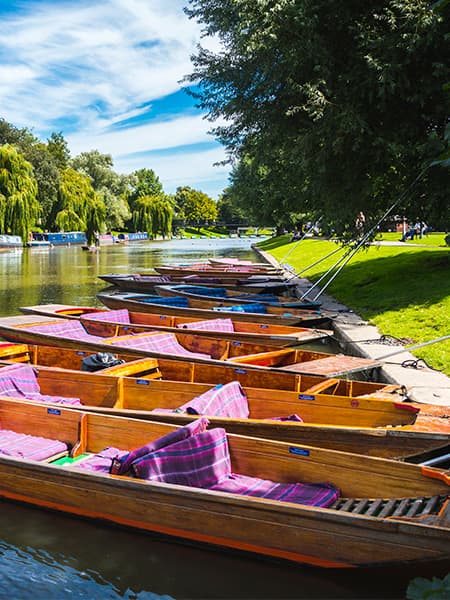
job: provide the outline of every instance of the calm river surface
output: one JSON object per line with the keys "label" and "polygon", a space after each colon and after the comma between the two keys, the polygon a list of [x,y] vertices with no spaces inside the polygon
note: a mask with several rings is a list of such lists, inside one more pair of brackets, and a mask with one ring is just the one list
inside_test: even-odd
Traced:
{"label": "calm river surface", "polygon": [[[404,598],[408,581],[418,575],[442,577],[446,571],[405,571],[396,569],[391,571],[328,571],[271,562],[181,545],[146,534],[137,533],[10,503],[0,501],[0,598],[44,600],[72,598],[154,600],[158,599],[285,598],[305,599],[366,598]],[[199,239],[141,243],[102,247],[98,253],[83,252],[79,247],[6,251],[0,253],[0,316],[17,314],[20,306],[53,303],[96,305],[95,295],[106,286],[96,277],[100,274],[145,271],[164,262],[192,261],[209,255],[255,258],[248,239],[207,240]]]}

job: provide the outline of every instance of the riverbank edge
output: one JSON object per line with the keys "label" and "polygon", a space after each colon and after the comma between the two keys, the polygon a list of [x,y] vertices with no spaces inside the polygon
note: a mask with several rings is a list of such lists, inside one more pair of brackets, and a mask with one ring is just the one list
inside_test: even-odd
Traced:
{"label": "riverbank edge", "polygon": [[[416,402],[430,404],[437,404],[450,407],[450,378],[438,371],[422,366],[416,357],[406,349],[402,350],[402,345],[387,345],[382,342],[382,335],[376,326],[370,325],[351,309],[327,294],[322,294],[320,298],[323,309],[336,313],[332,325],[335,336],[343,352],[371,359],[378,359],[386,356],[386,360],[380,370],[380,379],[386,382],[406,386],[409,391],[409,397]],[[272,255],[252,244],[252,248],[264,261],[284,270],[286,276],[292,279],[292,273],[284,269]],[[312,287],[312,283],[306,278],[293,278],[297,285],[297,293],[299,297]],[[419,368],[412,368],[404,366],[406,364],[419,364]],[[399,353],[388,357],[388,355],[395,352]],[[321,288],[315,288],[316,292]]]}

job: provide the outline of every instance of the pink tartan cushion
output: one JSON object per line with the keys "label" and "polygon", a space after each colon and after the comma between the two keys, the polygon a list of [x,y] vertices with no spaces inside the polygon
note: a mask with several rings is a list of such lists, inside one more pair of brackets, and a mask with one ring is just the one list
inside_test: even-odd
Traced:
{"label": "pink tartan cushion", "polygon": [[15,364],[2,367],[0,370],[0,395],[20,397],[25,397],[30,394],[41,392],[32,366],[24,364]]}
{"label": "pink tartan cushion", "polygon": [[221,416],[233,418],[249,418],[249,409],[246,395],[239,382],[234,381],[224,385],[220,384],[181,406],[177,410],[183,410],[191,414],[199,414],[211,416]]}
{"label": "pink tartan cushion", "polygon": [[44,395],[40,393],[40,389],[33,367],[25,364],[18,364],[16,365],[9,365],[0,369],[0,395],[9,397],[33,400],[40,402],[47,402],[72,405],[81,405],[80,398],[57,396]]}
{"label": "pink tartan cushion", "polygon": [[276,483],[271,481],[233,473],[228,477],[209,488],[212,490],[242,495],[253,496],[274,500],[299,504],[326,508],[334,503],[340,497],[340,490],[331,484],[327,483],[313,484],[291,483]]}
{"label": "pink tartan cushion", "polygon": [[202,488],[207,488],[221,481],[229,475],[231,470],[231,465],[226,431],[220,427],[190,437],[140,458],[133,462],[131,469],[136,477],[148,480]]}
{"label": "pink tartan cushion", "polygon": [[184,427],[180,427],[166,435],[128,453],[113,461],[110,473],[122,475],[128,472],[133,462],[143,456],[197,434],[205,431],[209,423],[207,418],[196,420]]}
{"label": "pink tartan cushion", "polygon": [[197,358],[211,358],[206,354],[192,352],[188,350],[181,345],[173,334],[169,333],[165,334],[138,334],[134,336],[118,336],[114,338],[108,338],[108,342],[117,347],[126,347],[151,351],[156,353],[169,354]]}
{"label": "pink tartan cushion", "polygon": [[190,322],[177,325],[178,328],[187,329],[201,330],[221,332],[234,332],[234,328],[232,320],[228,318],[222,319],[214,319],[199,321]]}
{"label": "pink tartan cushion", "polygon": [[106,473],[110,473],[111,466],[114,460],[119,459],[128,454],[128,452],[112,447],[107,447],[99,453],[92,455],[85,459],[72,465],[74,467],[86,470]]}
{"label": "pink tartan cushion", "polygon": [[38,461],[45,460],[51,457],[68,451],[68,445],[62,441],[24,434],[8,430],[0,430],[0,454],[25,459]]}
{"label": "pink tartan cushion", "polygon": [[61,322],[56,323],[30,326],[27,330],[58,337],[66,337],[69,339],[80,339],[88,341],[103,341],[104,338],[88,334],[81,323],[81,322],[75,320],[65,321],[61,320]]}
{"label": "pink tartan cushion", "polygon": [[108,322],[112,322],[120,324],[130,324],[129,310],[125,309],[119,309],[117,310],[107,310],[96,312],[88,313],[81,316],[82,320],[96,320]]}

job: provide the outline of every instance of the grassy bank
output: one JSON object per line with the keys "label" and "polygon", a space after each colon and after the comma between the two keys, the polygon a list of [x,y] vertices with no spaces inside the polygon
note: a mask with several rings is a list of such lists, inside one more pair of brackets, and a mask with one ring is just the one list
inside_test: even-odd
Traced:
{"label": "grassy bank", "polygon": [[[435,234],[436,238],[430,235],[428,242],[417,247],[409,243],[392,246],[372,246],[366,250],[360,250],[327,289],[327,293],[351,308],[363,318],[378,327],[381,333],[407,339],[410,344],[420,343],[450,334],[450,248],[443,247],[443,234]],[[282,263],[288,263],[296,273],[340,247],[335,242],[318,239],[305,239],[294,248],[287,235],[261,242],[258,247],[270,253]],[[450,375],[450,340],[415,351],[415,355],[426,360],[429,365]],[[342,255],[341,251],[306,271],[303,275],[316,282]]]}

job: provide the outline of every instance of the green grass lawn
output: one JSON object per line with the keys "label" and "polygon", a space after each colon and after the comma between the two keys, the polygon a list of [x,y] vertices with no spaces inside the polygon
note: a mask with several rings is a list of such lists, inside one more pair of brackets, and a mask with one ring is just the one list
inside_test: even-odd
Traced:
{"label": "green grass lawn", "polygon": [[[415,244],[428,246],[447,247],[444,239],[447,234],[440,232],[432,233],[423,236],[423,238],[415,237],[413,241],[409,239],[404,243],[408,245]],[[382,232],[377,235],[376,241],[399,241],[403,235],[395,232]]]}
{"label": "green grass lawn", "polygon": [[[393,246],[372,246],[356,254],[325,291],[352,309],[363,318],[379,328],[380,333],[408,339],[411,344],[420,343],[450,334],[450,248],[443,245],[444,234],[433,234],[428,237],[433,240],[433,244],[414,246],[409,243]],[[306,239],[295,246],[286,235],[261,242],[258,247],[269,252],[283,264],[288,263],[296,273],[340,247],[336,242],[318,239]],[[429,365],[450,375],[450,340],[415,351],[415,355],[426,360]],[[343,250],[306,271],[301,275],[315,282],[342,256]],[[398,234],[382,234],[395,237],[398,242]]]}

